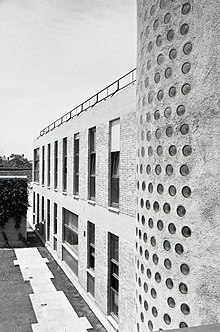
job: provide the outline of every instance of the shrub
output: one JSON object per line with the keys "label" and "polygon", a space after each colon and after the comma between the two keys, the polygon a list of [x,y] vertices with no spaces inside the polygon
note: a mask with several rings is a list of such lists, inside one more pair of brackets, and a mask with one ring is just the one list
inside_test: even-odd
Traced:
{"label": "shrub", "polygon": [[15,224],[15,228],[20,228],[20,224],[23,216],[24,218],[27,212],[28,206],[28,184],[26,178],[0,178],[0,227],[3,231],[5,225],[8,221],[10,217],[14,218]]}

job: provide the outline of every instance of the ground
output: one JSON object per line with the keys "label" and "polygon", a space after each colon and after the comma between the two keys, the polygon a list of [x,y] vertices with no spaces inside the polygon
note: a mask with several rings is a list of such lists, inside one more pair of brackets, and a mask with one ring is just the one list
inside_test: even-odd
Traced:
{"label": "ground", "polygon": [[[13,261],[17,259],[13,249],[0,249],[0,259],[1,263],[0,268],[0,318],[0,332],[32,332],[31,324],[37,323],[34,311],[31,302],[29,298],[29,294],[33,293],[29,282],[24,282],[19,266],[14,266]],[[85,316],[93,327],[89,332],[106,332],[106,330],[83,299],[71,282],[69,280],[61,268],[43,245],[35,234],[29,230],[28,237],[29,247],[37,247],[41,255],[49,260],[48,267],[54,275],[54,279],[52,281],[57,290],[62,290],[79,317]]]}

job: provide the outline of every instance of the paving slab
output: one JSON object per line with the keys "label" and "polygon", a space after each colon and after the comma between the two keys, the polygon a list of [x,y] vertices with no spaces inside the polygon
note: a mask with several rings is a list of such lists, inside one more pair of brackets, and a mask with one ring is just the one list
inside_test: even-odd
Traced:
{"label": "paving slab", "polygon": [[15,249],[15,253],[18,259],[13,263],[20,266],[21,272],[25,282],[29,280],[34,293],[29,295],[38,323],[32,325],[32,330],[35,332],[39,331],[44,332],[85,332],[92,327],[87,318],[85,317],[79,317],[68,300],[63,291],[57,291],[51,280],[55,277],[46,264],[48,262],[47,258],[43,258],[40,254],[37,248],[21,248]]}
{"label": "paving slab", "polygon": [[62,290],[65,294],[74,309],[79,317],[86,317],[92,326],[91,330],[88,332],[108,332],[85,301],[69,279],[62,269],[51,255],[46,247],[37,247],[42,257],[47,258],[49,262],[47,265],[53,274],[55,278],[51,280],[57,290]]}
{"label": "paving slab", "polygon": [[83,332],[87,332],[87,329],[90,329],[91,325],[89,324],[87,319],[84,317],[82,317],[72,322],[66,321],[62,321],[60,325],[58,327],[54,321],[48,321],[43,324],[32,324],[33,332],[79,332],[77,331]]}

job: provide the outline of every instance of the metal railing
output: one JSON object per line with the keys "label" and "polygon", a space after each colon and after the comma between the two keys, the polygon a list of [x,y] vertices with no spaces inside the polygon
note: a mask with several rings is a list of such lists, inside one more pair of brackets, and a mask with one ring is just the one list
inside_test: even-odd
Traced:
{"label": "metal railing", "polygon": [[107,99],[108,98],[113,96],[114,94],[130,85],[135,83],[136,79],[136,68],[126,74],[97,93],[76,107],[67,113],[62,116],[52,123],[40,131],[40,135],[37,137],[39,138],[51,131],[82,113],[82,112],[86,111],[102,101]]}

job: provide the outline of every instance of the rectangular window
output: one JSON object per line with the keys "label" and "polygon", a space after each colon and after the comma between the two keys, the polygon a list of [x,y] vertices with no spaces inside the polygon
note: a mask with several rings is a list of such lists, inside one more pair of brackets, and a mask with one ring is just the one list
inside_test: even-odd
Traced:
{"label": "rectangular window", "polygon": [[42,209],[41,212],[42,210],[41,215],[41,220],[44,221],[44,196],[42,196],[41,207]]}
{"label": "rectangular window", "polygon": [[67,138],[64,138],[63,141],[63,192],[66,192],[67,190]]}
{"label": "rectangular window", "polygon": [[45,240],[45,207],[44,196],[42,196],[41,201],[41,222],[39,224],[39,231],[40,233],[43,237]]}
{"label": "rectangular window", "polygon": [[48,143],[48,147],[47,151],[48,149],[47,153],[48,151],[47,158],[47,184],[49,188],[50,186],[50,181],[51,165],[51,145],[49,144]]}
{"label": "rectangular window", "polygon": [[40,209],[39,198],[39,194],[37,194],[37,212],[36,210],[37,214],[37,228],[39,228],[39,215]]}
{"label": "rectangular window", "polygon": [[44,185],[45,179],[45,146],[42,146],[42,185]]}
{"label": "rectangular window", "polygon": [[73,186],[74,190],[73,194],[75,195],[79,195],[79,134],[75,134],[74,137],[74,181]]}
{"label": "rectangular window", "polygon": [[110,155],[111,163],[111,169],[110,190],[110,206],[117,208],[119,208],[119,175],[120,155],[120,120],[118,119],[111,122],[111,157]]}
{"label": "rectangular window", "polygon": [[87,290],[94,298],[95,282],[95,273],[94,275],[95,267],[95,226],[93,223],[89,222],[88,223],[87,231],[88,237],[88,260],[87,267],[88,265],[87,276]]}
{"label": "rectangular window", "polygon": [[113,234],[109,233],[109,312],[113,317],[117,319],[118,317],[118,304],[119,284],[119,238]]}
{"label": "rectangular window", "polygon": [[39,158],[40,160],[39,155],[39,148],[35,149],[34,150],[34,182],[39,182],[39,163],[40,162]]}
{"label": "rectangular window", "polygon": [[95,200],[95,186],[96,168],[96,128],[94,127],[89,130],[89,199],[94,200]]}
{"label": "rectangular window", "polygon": [[64,233],[63,242],[67,244],[74,252],[74,253],[78,255],[78,215],[75,214],[63,208],[63,221]]}
{"label": "rectangular window", "polygon": [[58,141],[55,141],[54,144],[54,189],[57,189],[58,179]]}
{"label": "rectangular window", "polygon": [[57,234],[57,205],[58,204],[54,203],[54,234]]}
{"label": "rectangular window", "polygon": [[47,241],[50,241],[50,201],[51,200],[47,199]]}
{"label": "rectangular window", "polygon": [[95,270],[95,225],[93,223],[89,222],[88,223],[88,268]]}
{"label": "rectangular window", "polygon": [[33,192],[33,224],[35,224],[35,214],[36,206],[35,197],[35,195],[36,197],[35,192]]}

